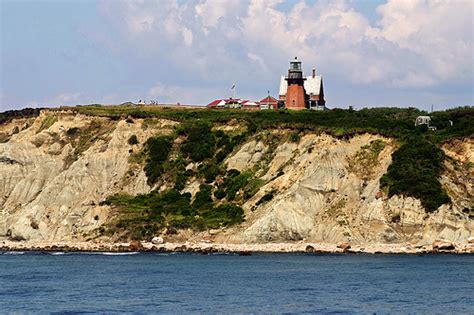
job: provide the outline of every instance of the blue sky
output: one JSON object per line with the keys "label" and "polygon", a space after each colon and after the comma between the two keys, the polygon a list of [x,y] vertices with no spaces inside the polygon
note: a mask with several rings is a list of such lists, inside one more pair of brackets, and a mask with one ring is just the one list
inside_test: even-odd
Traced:
{"label": "blue sky", "polygon": [[52,106],[97,103],[114,104],[141,99],[204,105],[214,99],[231,95],[230,87],[236,83],[238,96],[257,100],[265,96],[268,89],[275,97],[278,92],[279,76],[287,71],[288,61],[296,55],[303,61],[304,70],[309,73],[314,66],[323,77],[328,107],[415,106],[426,110],[433,104],[437,109],[474,104],[473,1],[421,1],[337,0],[285,1],[273,0],[129,1],[111,0],[41,1],[22,1],[0,0],[1,27],[0,32],[0,110],[38,106]]}

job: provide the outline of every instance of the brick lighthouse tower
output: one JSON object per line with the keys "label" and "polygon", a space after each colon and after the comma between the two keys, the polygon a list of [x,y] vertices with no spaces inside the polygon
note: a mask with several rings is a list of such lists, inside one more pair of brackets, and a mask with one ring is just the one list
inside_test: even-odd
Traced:
{"label": "brick lighthouse tower", "polygon": [[288,85],[286,96],[286,108],[291,109],[303,109],[307,108],[306,103],[306,95],[304,85],[304,80],[306,80],[303,76],[302,70],[302,66],[301,61],[297,60],[297,56],[295,59],[290,62],[290,67],[288,71],[288,75],[285,79]]}

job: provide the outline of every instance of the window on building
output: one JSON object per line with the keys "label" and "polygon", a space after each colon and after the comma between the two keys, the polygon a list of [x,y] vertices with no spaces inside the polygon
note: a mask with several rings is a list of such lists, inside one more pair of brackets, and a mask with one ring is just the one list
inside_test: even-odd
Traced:
{"label": "window on building", "polygon": [[302,67],[301,69],[301,63],[299,62],[291,62],[290,66],[291,70],[301,71]]}

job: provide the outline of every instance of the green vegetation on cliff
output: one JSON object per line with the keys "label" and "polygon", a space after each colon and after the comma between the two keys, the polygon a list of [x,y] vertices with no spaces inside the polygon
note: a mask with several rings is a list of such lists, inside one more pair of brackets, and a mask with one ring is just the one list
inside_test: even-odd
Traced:
{"label": "green vegetation on cliff", "polygon": [[[294,130],[287,141],[298,142],[304,132],[324,132],[339,138],[348,138],[361,133],[369,133],[398,138],[402,146],[393,154],[393,162],[381,180],[381,187],[391,196],[397,194],[419,198],[427,211],[433,212],[441,205],[451,201],[438,180],[443,168],[444,154],[438,144],[453,138],[470,136],[474,135],[474,110],[468,107],[432,113],[432,125],[436,125],[437,131],[430,131],[425,127],[414,127],[416,116],[427,114],[416,109],[382,108],[363,109],[358,111],[337,109],[323,112],[305,111],[265,111],[219,110],[133,106],[108,107],[102,106],[85,106],[72,108],[82,114],[105,116],[113,118],[163,118],[181,122],[172,136],[150,138],[145,145],[146,162],[145,169],[150,184],[156,183],[160,177],[163,183],[174,183],[174,188],[159,192],[155,190],[147,195],[134,197],[118,196],[111,198],[107,201],[122,210],[116,227],[131,231],[136,237],[148,235],[166,229],[170,233],[180,228],[199,230],[235,224],[244,220],[241,205],[255,194],[264,183],[252,170],[241,173],[235,170],[225,171],[224,160],[236,147],[255,135],[264,138],[265,130],[284,129]],[[354,172],[370,177],[368,170],[377,164],[378,156],[386,144],[381,141],[376,141],[363,147],[350,166]],[[189,193],[180,193],[189,179],[203,182],[193,201]],[[243,131],[231,134],[215,128],[233,122],[245,127]],[[271,200],[276,192],[269,192],[258,201],[259,205]],[[197,170],[185,169],[189,163],[198,163]],[[177,143],[176,149],[172,149],[173,143]]]}
{"label": "green vegetation on cliff", "polygon": [[[173,187],[161,191],[157,189],[145,195],[134,196],[116,195],[107,199],[106,203],[115,206],[118,211],[118,217],[107,232],[125,237],[138,238],[145,238],[155,234],[165,232],[172,235],[179,229],[189,228],[195,231],[223,227],[239,223],[243,221],[242,199],[236,198],[236,194],[247,184],[253,175],[249,173],[241,174],[235,170],[227,174],[221,162],[233,151],[234,147],[246,139],[249,134],[245,131],[235,135],[229,135],[219,130],[213,130],[211,123],[197,120],[196,122],[186,122],[178,126],[173,134],[168,136],[155,136],[148,139],[145,144],[142,152],[134,153],[135,161],[144,161],[144,170],[150,185],[164,185]],[[190,178],[206,183],[201,185],[193,200],[190,193],[181,192]],[[191,169],[185,169],[191,163],[197,164]],[[216,178],[221,178],[220,183],[216,182]]]}
{"label": "green vegetation on cliff", "polygon": [[441,205],[450,202],[450,199],[442,187],[438,179],[440,177],[445,157],[443,151],[419,135],[409,137],[403,140],[403,144],[392,156],[392,163],[389,167],[387,172],[381,179],[381,186],[387,189],[389,196],[398,195],[402,195],[411,196],[419,199],[426,210],[432,212],[436,210]]}
{"label": "green vegetation on cliff", "polygon": [[107,199],[106,204],[115,205],[119,210],[119,215],[113,225],[109,228],[108,233],[113,234],[117,232],[126,238],[130,237],[136,239],[150,238],[158,233],[165,232],[169,234],[174,234],[179,229],[184,229],[189,228],[197,231],[228,226],[243,222],[243,209],[237,205],[229,203],[223,203],[219,205],[215,205],[211,196],[213,187],[209,185],[202,185],[193,202],[191,202],[191,193],[181,193],[175,189],[171,189],[160,192],[155,190],[145,195],[132,196],[126,195],[116,195]]}
{"label": "green vegetation on cliff", "polygon": [[[108,117],[113,120],[126,119],[130,122],[142,117],[149,121],[167,119],[179,122],[172,134],[155,136],[147,139],[141,152],[132,152],[136,162],[142,165],[150,185],[158,186],[150,194],[135,196],[115,195],[105,202],[114,206],[118,211],[117,219],[109,232],[134,238],[143,238],[162,232],[174,233],[179,228],[189,228],[197,231],[227,226],[242,222],[243,218],[242,204],[254,195],[265,182],[260,177],[258,167],[241,173],[235,170],[228,170],[222,162],[238,147],[252,137],[270,140],[276,137],[275,146],[282,140],[268,131],[289,129],[289,135],[284,141],[299,142],[304,132],[327,133],[341,139],[348,139],[357,134],[370,133],[398,139],[400,146],[393,156],[393,162],[381,180],[381,187],[391,196],[398,194],[419,198],[427,211],[435,211],[440,205],[451,202],[439,181],[445,157],[438,145],[453,138],[471,137],[474,133],[474,108],[467,107],[431,113],[432,124],[438,128],[435,132],[423,127],[414,127],[416,116],[428,114],[417,109],[381,108],[363,109],[358,111],[337,109],[322,112],[310,111],[269,111],[215,110],[152,106],[109,106],[93,105],[61,108],[87,115]],[[352,171],[370,177],[366,170],[377,165],[378,157],[386,144],[381,141],[376,141],[363,147],[350,166]],[[67,130],[79,155],[97,136],[102,127],[98,126],[92,130]],[[37,115],[37,111],[0,113],[0,123],[10,120],[14,117],[25,117]],[[194,198],[183,190],[191,181],[201,184]],[[261,205],[271,200],[278,192],[272,191],[266,193],[256,204]],[[128,138],[129,145],[139,144],[137,137]],[[39,130],[46,128],[52,122],[50,117]],[[225,129],[226,125],[234,125],[239,127]],[[272,159],[271,154],[264,158]]]}
{"label": "green vegetation on cliff", "polygon": [[16,110],[9,110],[4,112],[0,112],[0,125],[8,122],[12,120],[12,119],[27,118],[36,117],[40,114],[41,108],[24,108],[26,109]]}
{"label": "green vegetation on cliff", "polygon": [[66,108],[86,115],[103,116],[117,119],[122,117],[143,118],[163,118],[193,124],[198,121],[212,125],[219,123],[226,123],[232,120],[236,120],[249,126],[250,132],[271,128],[286,128],[298,130],[308,130],[326,132],[336,136],[348,137],[354,134],[368,132],[397,137],[414,130],[414,121],[417,116],[424,113],[414,108],[403,109],[397,108],[379,108],[363,109],[358,111],[338,109],[317,112],[308,110],[298,111],[281,110],[277,111],[269,111],[223,110],[195,109],[188,108],[151,106],[79,106]]}
{"label": "green vegetation on cliff", "polygon": [[160,136],[162,137],[155,137],[149,138],[145,144],[145,151],[148,157],[145,164],[144,170],[148,178],[148,183],[151,184],[157,183],[156,182],[163,172],[163,164],[167,161],[169,153],[170,153],[173,139],[172,137]]}

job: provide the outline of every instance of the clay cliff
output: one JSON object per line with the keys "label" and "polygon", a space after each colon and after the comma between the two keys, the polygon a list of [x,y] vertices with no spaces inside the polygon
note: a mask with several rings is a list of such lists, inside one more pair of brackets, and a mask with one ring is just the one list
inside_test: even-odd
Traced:
{"label": "clay cliff", "polygon": [[[215,241],[234,243],[256,243],[301,241],[334,243],[344,241],[356,243],[430,243],[437,239],[463,243],[474,234],[473,192],[474,164],[474,139],[470,137],[445,142],[441,147],[448,157],[439,180],[452,201],[431,212],[426,212],[418,199],[401,195],[389,196],[378,184],[391,163],[393,153],[399,145],[398,139],[372,134],[358,134],[348,138],[338,138],[325,133],[304,132],[297,138],[291,138],[292,131],[281,128],[257,132],[230,152],[223,162],[227,170],[251,171],[261,184],[252,195],[241,203],[245,216],[244,222],[230,227],[198,232],[188,230],[178,231],[172,238],[202,239],[208,237]],[[82,241],[97,238],[107,239],[113,237],[102,233],[118,213],[116,209],[105,202],[108,197],[118,194],[138,195],[164,189],[169,184],[160,181],[150,185],[137,154],[141,152],[147,139],[153,136],[172,134],[179,122],[165,119],[117,118],[90,116],[69,112],[43,110],[38,117],[14,119],[0,126],[0,239],[64,241]],[[194,199],[202,181],[200,177],[187,178],[183,192],[190,192]],[[229,134],[241,128],[238,123],[217,125],[213,127]],[[200,163],[189,163],[185,169],[197,169]],[[136,136],[136,142],[129,141],[132,136]]]}

